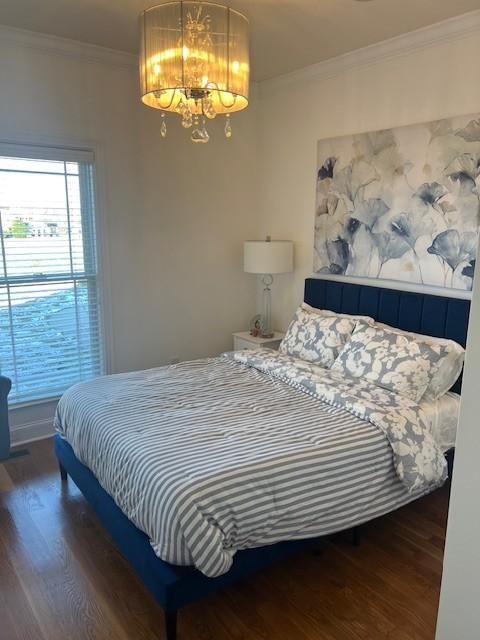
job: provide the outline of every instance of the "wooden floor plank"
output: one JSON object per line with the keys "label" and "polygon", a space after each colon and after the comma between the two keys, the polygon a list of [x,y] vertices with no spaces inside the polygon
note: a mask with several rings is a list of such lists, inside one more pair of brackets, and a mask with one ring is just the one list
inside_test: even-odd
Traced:
{"label": "wooden floor plank", "polygon": [[13,484],[9,475],[5,468],[4,464],[0,463],[0,493],[12,490],[13,488]]}
{"label": "wooden floor plank", "polygon": [[[438,602],[449,493],[446,487],[394,513],[362,526],[361,546],[353,547],[347,534],[339,534],[321,542],[315,552],[305,551],[182,610],[179,615],[178,636],[182,640],[433,640]],[[46,440],[30,445],[31,455],[0,464],[0,640],[161,640],[163,636],[163,614],[116,548],[89,506],[71,480],[66,488],[60,483],[51,441]]]}
{"label": "wooden floor plank", "polygon": [[[11,555],[7,550],[3,540],[3,536],[0,536],[0,610],[1,614],[0,629],[0,638],[7,640],[47,640],[31,607],[23,586],[17,576]],[[17,623],[21,619],[21,624]]]}

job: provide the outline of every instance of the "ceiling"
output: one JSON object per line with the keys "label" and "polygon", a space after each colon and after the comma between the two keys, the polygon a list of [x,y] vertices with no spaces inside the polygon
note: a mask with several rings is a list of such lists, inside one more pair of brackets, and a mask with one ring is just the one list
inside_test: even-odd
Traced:
{"label": "ceiling", "polygon": [[[251,36],[252,77],[256,81],[262,81],[382,40],[479,8],[480,0],[225,0],[227,4],[245,13],[250,20]],[[137,53],[137,16],[143,8],[163,1],[147,0],[40,0],[0,0],[0,24],[51,34],[133,53]]]}

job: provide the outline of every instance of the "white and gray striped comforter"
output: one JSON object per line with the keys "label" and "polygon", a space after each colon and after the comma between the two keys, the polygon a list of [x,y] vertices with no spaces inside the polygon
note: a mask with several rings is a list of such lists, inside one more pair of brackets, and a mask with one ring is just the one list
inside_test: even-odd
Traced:
{"label": "white and gray striped comforter", "polygon": [[[56,429],[71,445],[78,459],[90,468],[98,480],[132,522],[149,536],[156,555],[173,564],[194,565],[207,576],[217,576],[229,570],[236,550],[266,545],[282,540],[313,537],[347,528],[393,510],[443,483],[445,473],[421,424],[418,419],[420,444],[414,444],[424,460],[436,460],[438,470],[419,471],[422,481],[412,482],[413,471],[405,473],[391,434],[379,418],[361,414],[366,403],[364,386],[354,404],[341,409],[337,391],[328,396],[312,389],[305,381],[305,363],[265,350],[246,356],[245,352],[145,371],[108,376],[76,385],[65,393],[57,408]],[[338,388],[341,381],[322,369],[307,364],[310,377],[317,377],[323,386]],[[405,421],[401,407],[395,420],[396,428]],[[409,404],[409,426],[414,418]],[[298,371],[292,378],[284,371]],[[382,403],[375,397],[375,407]]]}

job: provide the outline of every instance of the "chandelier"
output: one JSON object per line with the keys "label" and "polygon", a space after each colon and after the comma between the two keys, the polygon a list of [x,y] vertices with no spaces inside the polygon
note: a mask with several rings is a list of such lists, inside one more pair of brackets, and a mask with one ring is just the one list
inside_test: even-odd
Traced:
{"label": "chandelier", "polygon": [[225,137],[230,138],[232,134],[230,114],[248,107],[249,71],[248,22],[242,14],[228,7],[210,2],[195,0],[170,2],[146,9],[140,16],[140,71],[141,99],[147,106],[162,110],[161,136],[166,137],[168,131],[164,112],[174,112],[180,116],[182,126],[191,130],[191,141],[201,143],[208,142],[207,120],[220,115],[225,115]]}

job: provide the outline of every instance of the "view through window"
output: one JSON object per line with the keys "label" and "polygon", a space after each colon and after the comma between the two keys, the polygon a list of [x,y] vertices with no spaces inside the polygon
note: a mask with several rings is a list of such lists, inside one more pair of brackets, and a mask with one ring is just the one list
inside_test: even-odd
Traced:
{"label": "view through window", "polygon": [[57,396],[73,383],[101,374],[103,369],[102,343],[98,292],[93,183],[93,161],[74,161],[0,156],[0,372],[12,379],[11,402],[16,403]]}

